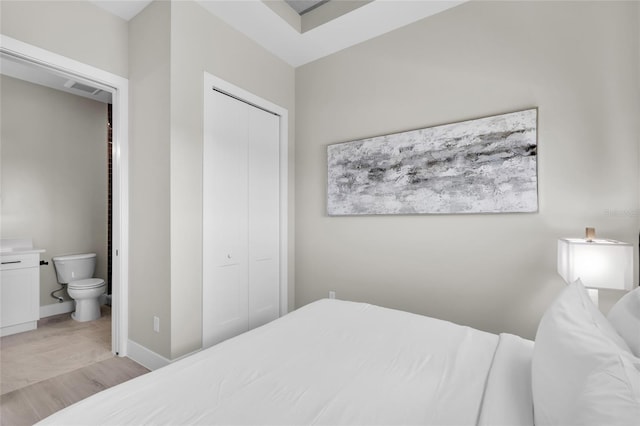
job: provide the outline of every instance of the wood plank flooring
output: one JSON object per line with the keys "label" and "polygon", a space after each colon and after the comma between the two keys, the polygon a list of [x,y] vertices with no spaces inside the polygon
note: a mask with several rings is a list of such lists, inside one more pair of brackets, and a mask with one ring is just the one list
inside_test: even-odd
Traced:
{"label": "wood plank flooring", "polygon": [[57,376],[111,357],[111,322],[110,307],[102,306],[102,317],[95,321],[83,322],[74,321],[68,313],[45,318],[39,322],[37,330],[1,337],[0,343],[0,394],[4,394],[23,387]]}
{"label": "wood plank flooring", "polygon": [[127,358],[114,357],[111,353],[111,332],[110,311],[108,307],[103,307],[103,317],[95,321],[80,323],[72,320],[69,314],[52,317],[40,322],[37,330],[4,337],[0,341],[0,387],[2,394],[0,398],[0,425],[30,425],[63,408],[102,390],[113,386],[150,371]]}
{"label": "wood plank flooring", "polygon": [[10,426],[32,425],[38,421],[72,404],[98,392],[148,372],[148,370],[130,359],[112,356],[113,357],[32,385],[16,390],[0,396],[0,424]]}

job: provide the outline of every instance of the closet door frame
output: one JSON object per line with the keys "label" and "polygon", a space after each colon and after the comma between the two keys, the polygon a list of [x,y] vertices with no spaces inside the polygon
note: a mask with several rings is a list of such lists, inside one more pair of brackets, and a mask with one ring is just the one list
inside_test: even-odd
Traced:
{"label": "closet door frame", "polygon": [[205,140],[211,137],[210,131],[211,103],[210,91],[215,90],[224,93],[249,104],[270,112],[279,116],[279,190],[280,194],[279,207],[279,253],[280,261],[279,270],[280,274],[279,291],[279,315],[282,316],[288,313],[288,110],[209,73],[204,72],[204,115],[203,119],[204,123],[203,136]]}

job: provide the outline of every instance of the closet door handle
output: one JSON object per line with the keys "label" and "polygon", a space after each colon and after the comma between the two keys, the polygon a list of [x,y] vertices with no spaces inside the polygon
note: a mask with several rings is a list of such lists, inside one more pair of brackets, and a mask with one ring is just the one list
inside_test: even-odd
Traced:
{"label": "closet door handle", "polygon": [[1,264],[17,264],[23,262],[20,260],[16,261],[9,261],[1,262]]}

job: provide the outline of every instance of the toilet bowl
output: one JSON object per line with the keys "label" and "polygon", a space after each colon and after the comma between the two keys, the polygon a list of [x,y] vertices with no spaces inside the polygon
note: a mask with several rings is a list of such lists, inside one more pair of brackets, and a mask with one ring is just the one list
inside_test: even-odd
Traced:
{"label": "toilet bowl", "polygon": [[91,321],[101,317],[99,298],[105,291],[106,285],[103,279],[97,278],[92,278],[95,270],[96,257],[96,253],[86,253],[73,255],[57,256],[52,258],[55,268],[58,282],[62,284],[67,284],[67,292],[71,298],[75,300],[75,312],[71,314],[73,319],[80,322]]}
{"label": "toilet bowl", "polygon": [[67,292],[71,298],[75,300],[75,311],[71,315],[74,320],[81,322],[94,320],[101,317],[99,298],[105,291],[106,285],[103,279],[93,278],[69,282],[67,286]]}

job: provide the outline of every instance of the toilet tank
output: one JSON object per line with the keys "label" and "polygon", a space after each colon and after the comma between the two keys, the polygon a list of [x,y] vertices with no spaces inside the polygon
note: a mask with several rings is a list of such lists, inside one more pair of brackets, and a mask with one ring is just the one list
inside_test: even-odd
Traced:
{"label": "toilet tank", "polygon": [[87,253],[85,254],[76,254],[72,255],[56,256],[52,258],[55,268],[58,282],[64,284],[83,279],[92,278],[95,270],[96,258],[96,253]]}

